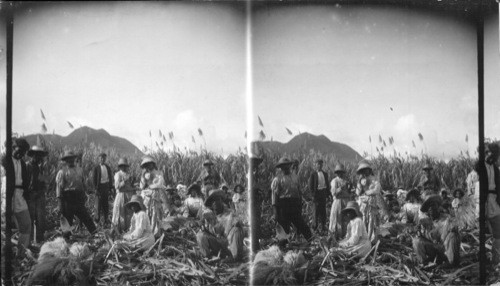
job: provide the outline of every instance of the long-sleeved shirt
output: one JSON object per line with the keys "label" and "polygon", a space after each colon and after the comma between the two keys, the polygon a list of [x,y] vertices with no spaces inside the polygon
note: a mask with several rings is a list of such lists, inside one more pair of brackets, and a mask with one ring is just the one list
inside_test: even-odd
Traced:
{"label": "long-sleeved shirt", "polygon": [[339,246],[344,247],[349,247],[357,245],[363,242],[369,241],[369,240],[366,228],[361,217],[357,217],[352,220],[349,223],[347,227],[347,231],[345,239],[344,239],[339,242]]}
{"label": "long-sleeved shirt", "polygon": [[298,181],[296,177],[290,175],[280,174],[274,178],[271,184],[272,196],[272,205],[276,205],[278,199],[285,198],[300,198],[300,194],[299,185]]}
{"label": "long-sleeved shirt", "polygon": [[80,172],[76,168],[72,167],[65,167],[60,170],[56,176],[56,195],[58,198],[61,197],[62,193],[66,191],[84,191],[84,179]]}
{"label": "long-sleeved shirt", "polygon": [[115,189],[119,192],[131,192],[135,189],[132,186],[131,181],[131,175],[121,170],[116,173],[115,172],[114,181],[114,185]]}
{"label": "long-sleeved shirt", "polygon": [[139,238],[147,236],[152,235],[152,230],[148,215],[147,215],[145,211],[142,210],[138,212],[133,214],[131,221],[130,230],[124,235],[124,239],[128,240],[132,240],[139,239]]}
{"label": "long-sleeved shirt", "polygon": [[330,190],[333,197],[339,199],[348,199],[352,196],[348,188],[348,184],[346,180],[339,177],[335,177],[331,182],[330,184],[331,186],[331,190]]}
{"label": "long-sleeved shirt", "polygon": [[406,202],[401,209],[401,222],[404,223],[418,223],[421,204],[419,203],[414,203]]}

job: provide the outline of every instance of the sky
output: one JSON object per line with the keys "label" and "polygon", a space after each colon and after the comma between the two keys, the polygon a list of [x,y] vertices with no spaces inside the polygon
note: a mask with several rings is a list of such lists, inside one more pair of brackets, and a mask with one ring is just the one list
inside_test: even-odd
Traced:
{"label": "sky", "polygon": [[[433,156],[448,158],[468,149],[473,154],[477,144],[477,110],[476,35],[474,27],[464,20],[447,14],[379,6],[347,7],[336,5],[323,6],[277,5],[255,9],[251,18],[251,34],[247,34],[245,10],[242,3],[161,3],[153,2],[89,3],[81,2],[37,6],[18,13],[15,18],[13,131],[22,134],[40,133],[44,121],[49,132],[67,136],[72,130],[68,124],[106,129],[110,134],[126,138],[141,149],[158,141],[159,131],[166,135],[173,131],[176,146],[194,148],[205,142],[209,150],[227,154],[245,147],[246,104],[252,102],[253,132],[249,132],[249,139],[256,139],[261,129],[266,135],[266,140],[287,141],[291,139],[285,128],[289,128],[295,135],[301,132],[326,135],[330,140],[347,144],[360,153],[376,154],[379,135],[388,143],[388,137],[393,137],[395,144],[384,151],[419,154],[424,151]],[[487,137],[500,138],[500,57],[498,20],[496,15],[485,20],[485,129]],[[5,27],[0,30],[0,65],[5,65]],[[246,35],[251,35],[251,59],[247,58]],[[5,97],[0,98],[0,109],[5,111]],[[6,130],[3,116],[0,120],[0,130]],[[257,115],[263,120],[264,128],[258,126]],[[198,127],[204,132],[204,139],[198,135]],[[0,93],[5,94],[5,85],[1,84]],[[5,80],[5,70],[1,69],[0,76]],[[47,119],[42,121],[40,108]],[[246,90],[250,78],[252,87]],[[425,140],[419,141],[418,132]]]}
{"label": "sky", "polygon": [[[360,153],[377,154],[376,148],[380,148],[379,136],[389,145],[389,136],[394,139],[394,146],[384,148],[385,155],[394,153],[425,154],[445,159],[454,157],[467,150],[474,155],[478,139],[476,30],[464,20],[447,14],[379,6],[365,7],[322,6],[318,5],[304,6],[285,6],[258,8],[253,16],[254,108],[264,123],[264,128],[254,123],[258,127],[253,136],[262,130],[268,139],[287,142],[292,137],[285,128],[290,129],[294,135],[300,132],[326,135],[330,140],[348,144]],[[486,22],[486,58],[488,74],[486,80],[486,136],[500,138],[499,113],[500,109],[499,76],[498,16]]]}
{"label": "sky", "polygon": [[[13,130],[21,134],[41,133],[42,119],[40,109],[44,112],[48,132],[67,136],[71,131],[68,121],[75,127],[88,126],[97,129],[103,128],[113,135],[126,138],[140,148],[154,146],[161,133],[166,135],[169,149],[172,145],[167,133],[173,132],[175,146],[199,149],[200,144],[206,144],[208,149],[220,153],[233,153],[240,147],[245,147],[245,27],[244,6],[219,3],[109,3],[68,3],[32,8],[16,15],[14,33],[14,77]],[[202,130],[204,138],[200,137],[198,127]]]}

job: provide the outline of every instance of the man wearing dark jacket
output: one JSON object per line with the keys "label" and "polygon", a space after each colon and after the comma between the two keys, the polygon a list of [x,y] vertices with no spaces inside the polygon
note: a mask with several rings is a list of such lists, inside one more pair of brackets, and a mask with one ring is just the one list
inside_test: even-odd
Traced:
{"label": "man wearing dark jacket", "polygon": [[48,182],[48,177],[44,168],[43,158],[47,156],[48,152],[41,146],[33,145],[27,154],[31,159],[27,164],[29,188],[30,200],[28,205],[32,223],[32,236],[36,238],[36,242],[41,243],[44,239],[44,234],[46,226],[46,194]]}
{"label": "man wearing dark jacket", "polygon": [[315,219],[315,231],[323,231],[326,227],[326,205],[327,197],[331,196],[330,191],[330,182],[328,176],[326,172],[322,170],[323,164],[323,160],[319,159],[316,162],[316,171],[311,174],[309,180],[309,187],[312,193],[314,199],[315,213],[314,217]]}
{"label": "man wearing dark jacket", "polygon": [[107,225],[109,221],[108,222],[109,210],[109,197],[112,190],[113,183],[111,179],[113,175],[109,166],[105,163],[107,156],[104,152],[99,155],[100,160],[100,164],[93,169],[93,184],[95,189],[96,195],[96,199],[97,223],[99,223],[102,215],[104,218],[104,224]]}

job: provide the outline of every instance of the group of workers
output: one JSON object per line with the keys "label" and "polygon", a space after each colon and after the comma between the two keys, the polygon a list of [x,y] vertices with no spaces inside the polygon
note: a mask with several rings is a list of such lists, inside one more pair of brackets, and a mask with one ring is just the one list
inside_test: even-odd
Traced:
{"label": "group of workers", "polygon": [[[251,244],[252,253],[259,250],[261,204],[263,191],[269,189],[258,176],[259,165],[264,160],[254,156],[250,157],[250,174],[249,179],[251,204],[247,204],[243,185],[236,185],[232,195],[209,159],[202,164],[204,168],[197,182],[187,187],[181,184],[176,187],[167,184],[153,157],[145,156],[141,162],[141,174],[137,184],[130,172],[128,159],[122,158],[118,161],[118,170],[113,176],[111,168],[106,163],[106,154],[99,154],[100,162],[93,170],[93,183],[97,197],[96,218],[95,222],[86,207],[85,175],[80,165],[82,157],[68,150],[60,159],[65,164],[58,172],[55,180],[59,211],[71,226],[76,216],[91,234],[95,234],[102,217],[105,228],[109,223],[109,199],[111,194],[115,193],[110,226],[121,235],[124,242],[138,248],[147,249],[152,246],[162,230],[163,219],[168,216],[198,219],[201,226],[196,236],[200,252],[204,257],[219,256],[237,260],[243,259],[245,253],[243,243],[246,234],[244,219],[236,214],[250,212]],[[379,239],[378,231],[382,221],[388,221],[391,214],[381,186],[369,162],[365,160],[360,162],[356,171],[357,179],[352,185],[348,178],[343,164],[337,164],[334,169],[334,178],[330,181],[321,159],[316,161],[315,171],[310,174],[308,185],[313,197],[314,207],[313,232],[309,227],[302,213],[303,192],[298,174],[299,162],[283,157],[275,165],[276,173],[270,185],[272,206],[275,220],[285,233],[289,235],[292,223],[299,234],[309,241],[315,232],[319,235],[328,235],[338,242],[337,249],[357,257],[362,257],[369,253],[373,244]],[[478,216],[465,224],[460,218],[465,194],[472,197],[476,210],[480,203],[485,204],[489,229],[493,237],[492,256],[494,262],[500,262],[500,177],[497,162],[499,155],[498,144],[486,144],[485,162],[480,162],[467,178],[468,190],[455,190],[453,203],[446,204],[446,198],[439,193],[439,180],[433,172],[430,163],[423,167],[425,173],[418,188],[405,193],[405,202],[396,217],[400,223],[416,225],[419,233],[413,239],[413,246],[417,259],[422,263],[437,261],[458,265],[460,257],[460,228],[472,227]],[[13,213],[19,232],[20,254],[30,246],[31,241],[43,242],[45,227],[45,201],[49,177],[43,165],[43,159],[49,153],[39,145],[30,146],[23,138],[14,139],[12,155],[3,157],[2,165],[10,177],[6,189],[11,192]],[[487,201],[479,202],[479,171],[486,168],[488,189]],[[327,228],[327,198],[333,198]],[[26,153],[31,159],[27,164],[23,161]]]}

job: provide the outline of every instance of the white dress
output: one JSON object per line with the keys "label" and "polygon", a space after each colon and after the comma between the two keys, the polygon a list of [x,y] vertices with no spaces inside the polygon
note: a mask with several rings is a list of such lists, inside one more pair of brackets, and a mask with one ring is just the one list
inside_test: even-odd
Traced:
{"label": "white dress", "polygon": [[363,257],[369,253],[372,246],[362,219],[359,216],[350,221],[347,227],[347,233],[345,238],[339,242],[339,247],[343,248],[347,253],[354,256],[359,258]]}
{"label": "white dress", "polygon": [[127,244],[135,248],[139,248],[143,250],[147,250],[154,245],[155,241],[148,215],[142,210],[132,215],[130,230],[123,237],[123,238]]}

